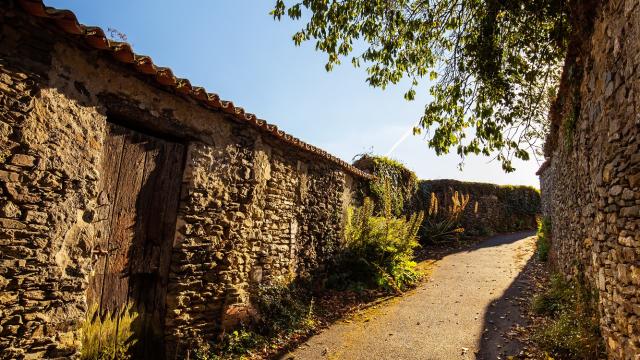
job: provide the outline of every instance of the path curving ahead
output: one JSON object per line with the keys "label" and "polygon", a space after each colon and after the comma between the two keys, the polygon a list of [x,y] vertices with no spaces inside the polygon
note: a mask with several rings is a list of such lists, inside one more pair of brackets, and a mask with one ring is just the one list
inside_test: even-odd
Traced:
{"label": "path curving ahead", "polygon": [[524,321],[520,315],[519,308],[515,301],[527,281],[518,275],[533,255],[535,239],[531,231],[495,236],[472,247],[446,256],[436,262],[435,267],[429,279],[417,289],[374,309],[369,309],[349,320],[333,325],[284,357],[282,359],[422,359],[505,359],[504,354],[516,354],[520,348],[516,342],[506,340],[503,336],[510,328]]}

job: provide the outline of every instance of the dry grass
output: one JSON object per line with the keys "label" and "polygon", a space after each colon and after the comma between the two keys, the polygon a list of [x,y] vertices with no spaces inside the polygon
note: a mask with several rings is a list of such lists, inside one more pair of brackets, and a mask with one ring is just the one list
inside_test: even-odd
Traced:
{"label": "dry grass", "polygon": [[129,350],[136,342],[134,338],[133,324],[138,316],[137,312],[133,311],[133,306],[129,304],[121,310],[113,313],[109,312],[101,314],[97,305],[92,306],[88,312],[82,327],[82,348],[81,359],[91,360],[114,359],[130,359]]}

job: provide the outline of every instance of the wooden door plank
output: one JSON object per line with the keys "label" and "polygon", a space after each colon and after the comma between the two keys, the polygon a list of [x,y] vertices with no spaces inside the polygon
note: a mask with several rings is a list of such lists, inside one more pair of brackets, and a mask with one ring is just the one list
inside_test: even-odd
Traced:
{"label": "wooden door plank", "polygon": [[174,244],[176,227],[177,214],[179,206],[182,184],[182,178],[184,169],[185,147],[183,144],[173,143],[169,148],[166,167],[169,169],[167,178],[171,181],[166,185],[165,192],[170,195],[166,203],[166,211],[162,219],[163,225],[163,233],[162,237],[163,241],[160,247],[159,263],[158,266],[160,277],[158,285],[162,290],[155,307],[163,311],[165,310],[164,304],[170,268],[171,257]]}
{"label": "wooden door plank", "polygon": [[153,225],[158,217],[158,210],[157,198],[164,195],[157,192],[158,173],[163,170],[159,159],[162,155],[162,150],[157,140],[150,137],[146,137],[147,146],[145,164],[143,172],[143,180],[137,202],[136,237],[132,245],[131,253],[130,266],[129,270],[131,274],[141,274],[150,273],[146,248],[153,235],[154,227]]}
{"label": "wooden door plank", "polygon": [[99,260],[102,271],[90,281],[89,298],[100,303],[102,310],[119,311],[129,303],[134,305],[139,314],[136,324],[138,343],[134,349],[136,358],[162,358],[164,348],[163,343],[166,293],[182,180],[185,145],[156,138],[114,125],[110,125],[109,134],[105,140],[105,151],[103,157],[103,182],[101,186],[108,207],[99,211],[103,220],[100,225],[103,230],[99,240],[108,254]]}
{"label": "wooden door plank", "polygon": [[164,155],[163,142],[158,139],[147,136],[148,144],[142,185],[137,202],[136,237],[132,246],[129,271],[131,276],[129,287],[130,297],[132,298],[139,313],[139,320],[138,324],[140,331],[139,339],[134,351],[134,358],[160,358],[154,351],[155,346],[161,348],[161,336],[154,333],[152,322],[153,310],[150,306],[149,298],[153,298],[157,276],[153,269],[153,260],[149,254],[158,230],[158,220],[163,210],[160,200],[167,195],[158,190],[158,185],[161,181],[162,174],[165,170],[162,159]]}
{"label": "wooden door plank", "polygon": [[[144,345],[144,356],[148,358],[160,358],[163,348],[162,343],[164,320],[164,303],[171,250],[175,233],[175,227],[182,177],[184,154],[183,150],[184,145],[158,140],[156,144],[160,150],[157,159],[157,171],[151,176],[155,178],[152,188],[155,196],[151,200],[146,211],[150,211],[153,216],[147,216],[146,233],[147,237],[144,249],[144,263],[146,267],[141,270],[151,275],[154,281],[144,285],[144,295],[140,297],[146,312],[144,318],[145,326],[144,333],[147,339]],[[165,258],[168,253],[169,259]]]}
{"label": "wooden door plank", "polygon": [[102,294],[106,261],[106,253],[108,241],[110,234],[110,225],[114,199],[115,199],[118,176],[124,143],[125,133],[122,128],[107,123],[105,138],[103,146],[102,167],[101,180],[99,186],[99,197],[96,215],[97,220],[95,225],[96,235],[94,250],[95,250],[96,262],[93,267],[93,273],[89,280],[87,291],[87,301],[90,308],[94,306],[99,306]]}
{"label": "wooden door plank", "polygon": [[184,164],[185,146],[181,144],[173,143],[167,146],[168,148],[165,166],[167,170],[166,175],[167,182],[164,186],[163,190],[168,196],[165,203],[165,212],[162,220],[162,242],[159,247],[158,266],[158,270],[159,276],[154,294],[154,305],[153,326],[163,329],[166,312],[166,294],[170,269],[170,263],[175,236],[176,222],[182,184],[182,177],[184,169]]}
{"label": "wooden door plank", "polygon": [[118,179],[117,194],[112,218],[111,233],[107,258],[107,263],[104,280],[104,289],[102,295],[102,307],[109,310],[117,310],[125,306],[128,299],[129,285],[129,254],[132,243],[135,236],[137,211],[136,206],[144,174],[145,152],[146,142],[141,136],[131,131],[126,137]]}

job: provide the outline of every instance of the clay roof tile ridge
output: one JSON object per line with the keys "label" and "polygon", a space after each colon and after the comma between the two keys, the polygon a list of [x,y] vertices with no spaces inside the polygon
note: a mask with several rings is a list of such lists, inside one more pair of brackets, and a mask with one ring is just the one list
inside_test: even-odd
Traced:
{"label": "clay roof tile ridge", "polygon": [[69,10],[63,10],[45,6],[42,0],[18,0],[19,4],[25,12],[33,16],[53,20],[58,27],[66,33],[83,36],[85,42],[93,48],[110,52],[115,59],[126,64],[132,64],[135,70],[142,74],[153,76],[158,84],[171,88],[177,93],[190,96],[204,105],[217,109],[221,109],[225,112],[233,115],[238,120],[247,121],[254,126],[267,132],[284,142],[289,143],[301,149],[315,154],[339,166],[351,174],[369,179],[373,176],[365,172],[317,147],[306,143],[278,129],[276,125],[270,124],[264,120],[258,119],[256,115],[247,112],[241,107],[237,107],[230,101],[221,100],[217,94],[207,92],[205,88],[197,86],[192,86],[188,79],[177,78],[170,68],[156,66],[150,56],[136,54],[129,43],[110,40],[101,28],[93,26],[86,26],[80,23],[74,13]]}

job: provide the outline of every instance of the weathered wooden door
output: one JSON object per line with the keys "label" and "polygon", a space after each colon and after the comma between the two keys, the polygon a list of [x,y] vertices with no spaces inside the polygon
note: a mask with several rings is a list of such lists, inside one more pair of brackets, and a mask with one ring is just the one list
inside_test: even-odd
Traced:
{"label": "weathered wooden door", "polygon": [[133,348],[135,358],[162,358],[162,344],[166,291],[172,246],[174,237],[185,150],[184,145],[144,134],[113,124],[109,124],[104,149],[98,211],[98,231],[96,248],[97,260],[94,274],[89,284],[88,301],[98,307],[102,316],[119,312],[129,306],[139,314],[132,327],[137,341]]}

